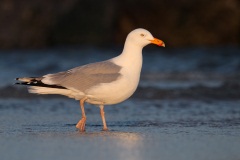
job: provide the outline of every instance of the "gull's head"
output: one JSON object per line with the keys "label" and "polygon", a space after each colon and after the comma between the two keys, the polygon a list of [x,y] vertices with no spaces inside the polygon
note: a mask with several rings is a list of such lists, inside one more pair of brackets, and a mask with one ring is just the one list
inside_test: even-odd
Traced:
{"label": "gull's head", "polygon": [[163,41],[153,37],[151,33],[145,29],[139,28],[140,29],[136,29],[130,32],[127,37],[126,42],[132,43],[136,45],[140,45],[138,46],[143,47],[147,45],[153,43],[151,44],[155,44],[159,46],[165,47],[165,45]]}

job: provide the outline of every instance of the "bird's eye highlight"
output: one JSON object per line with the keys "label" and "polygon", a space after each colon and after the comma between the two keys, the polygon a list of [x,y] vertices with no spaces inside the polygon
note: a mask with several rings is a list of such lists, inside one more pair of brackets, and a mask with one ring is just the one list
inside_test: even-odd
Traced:
{"label": "bird's eye highlight", "polygon": [[140,34],[141,38],[142,37],[146,36],[144,34]]}

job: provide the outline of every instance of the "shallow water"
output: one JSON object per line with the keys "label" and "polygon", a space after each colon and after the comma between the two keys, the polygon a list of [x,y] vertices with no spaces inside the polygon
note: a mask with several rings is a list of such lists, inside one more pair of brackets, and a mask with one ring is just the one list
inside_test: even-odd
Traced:
{"label": "shallow water", "polygon": [[85,134],[78,132],[75,127],[81,115],[78,101],[58,96],[39,96],[28,94],[24,87],[10,85],[15,81],[11,80],[18,76],[34,76],[68,69],[72,67],[91,62],[103,60],[114,56],[111,50],[101,50],[100,54],[96,54],[96,49],[68,50],[69,55],[58,55],[67,50],[23,51],[13,51],[7,54],[0,54],[0,77],[1,81],[0,94],[0,150],[1,160],[18,159],[47,159],[119,159],[134,160],[149,159],[184,160],[188,159],[203,160],[219,160],[223,159],[240,160],[239,150],[240,146],[240,84],[239,80],[240,58],[238,48],[212,49],[194,49],[158,51],[154,50],[145,50],[143,72],[138,90],[131,98],[124,102],[113,106],[105,107],[105,112],[109,131],[105,132],[101,131],[102,125],[98,106],[86,105],[87,122]]}

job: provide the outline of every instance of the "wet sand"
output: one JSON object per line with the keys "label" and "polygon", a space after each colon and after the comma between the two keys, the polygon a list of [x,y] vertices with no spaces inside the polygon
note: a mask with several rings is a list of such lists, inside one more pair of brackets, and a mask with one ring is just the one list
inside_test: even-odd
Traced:
{"label": "wet sand", "polygon": [[194,100],[168,100],[154,101],[135,99],[129,100],[121,104],[110,107],[106,107],[106,115],[108,126],[110,130],[106,132],[100,130],[102,126],[98,108],[90,105],[86,105],[87,120],[86,133],[79,133],[75,128],[76,123],[80,117],[78,102],[66,99],[40,99],[24,100],[7,99],[1,100],[0,111],[0,122],[0,143],[1,159],[82,159],[168,159],[194,159],[198,160],[203,159],[233,159],[239,159],[240,135],[240,121],[239,116],[240,112],[239,101],[211,101],[205,102]]}

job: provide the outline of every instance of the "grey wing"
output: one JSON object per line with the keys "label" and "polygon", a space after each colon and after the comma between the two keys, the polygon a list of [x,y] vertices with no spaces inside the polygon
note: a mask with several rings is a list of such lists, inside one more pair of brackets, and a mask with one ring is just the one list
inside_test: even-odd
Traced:
{"label": "grey wing", "polygon": [[51,81],[51,83],[57,85],[62,86],[68,88],[73,88],[80,91],[84,91],[88,89],[101,83],[109,83],[114,81],[118,79],[121,75],[119,72],[121,69],[121,67],[115,64],[110,61],[104,61],[102,62],[94,63],[74,68],[65,72],[61,72],[54,74],[50,74],[45,76],[48,80],[46,81]]}

